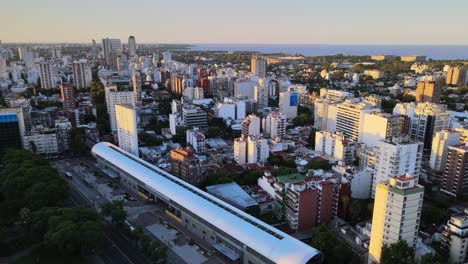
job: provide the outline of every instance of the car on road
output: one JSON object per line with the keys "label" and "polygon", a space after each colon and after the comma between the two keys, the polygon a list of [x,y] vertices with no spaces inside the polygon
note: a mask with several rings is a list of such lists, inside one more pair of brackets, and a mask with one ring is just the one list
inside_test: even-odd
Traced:
{"label": "car on road", "polygon": [[69,172],[65,172],[65,176],[69,179],[73,179],[73,177],[71,173]]}

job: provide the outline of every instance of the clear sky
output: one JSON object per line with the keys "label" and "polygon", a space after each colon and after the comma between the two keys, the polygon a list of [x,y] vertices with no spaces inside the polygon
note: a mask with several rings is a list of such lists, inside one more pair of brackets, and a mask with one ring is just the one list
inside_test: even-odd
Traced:
{"label": "clear sky", "polygon": [[129,35],[134,35],[138,43],[178,43],[251,44],[255,43],[270,44],[468,44],[468,0],[264,0],[74,0],[0,0],[0,39],[4,42],[89,42],[93,39],[99,40],[105,37],[115,37],[126,41]]}

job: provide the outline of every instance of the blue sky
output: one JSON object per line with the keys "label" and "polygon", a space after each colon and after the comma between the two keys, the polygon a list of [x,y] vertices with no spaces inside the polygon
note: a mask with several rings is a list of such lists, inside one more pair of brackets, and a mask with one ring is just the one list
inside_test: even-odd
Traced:
{"label": "blue sky", "polygon": [[134,35],[139,43],[249,43],[300,44],[468,44],[468,1],[464,0],[353,0],[330,0],[326,1],[306,0],[197,0],[78,0],[0,0],[0,39],[4,42],[89,42],[93,38],[98,40],[105,37],[114,37],[126,40],[129,35]]}

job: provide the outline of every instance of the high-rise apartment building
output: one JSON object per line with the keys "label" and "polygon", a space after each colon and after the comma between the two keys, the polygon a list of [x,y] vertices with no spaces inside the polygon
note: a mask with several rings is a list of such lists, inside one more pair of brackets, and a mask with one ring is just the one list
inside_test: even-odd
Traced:
{"label": "high-rise apartment building", "polygon": [[366,144],[366,147],[375,147],[380,140],[390,140],[394,137],[400,137],[408,135],[409,131],[410,123],[410,118],[404,115],[393,115],[385,113],[377,112],[370,113],[366,113],[364,116],[364,126],[362,132],[362,140],[361,142]]}
{"label": "high-rise apartment building", "polygon": [[171,150],[170,154],[171,168],[171,173],[176,176],[180,178],[186,182],[195,186],[200,186],[205,182],[206,178],[206,173],[204,173],[203,168],[199,158],[195,156],[192,150],[185,148],[178,148],[174,150]]}
{"label": "high-rise apartment building", "polygon": [[141,94],[142,88],[141,73],[138,71],[133,71],[132,76],[132,84],[134,95],[136,102],[141,102]]}
{"label": "high-rise apartment building", "polygon": [[260,77],[260,78],[264,78],[266,76],[267,70],[267,61],[266,59],[261,57],[253,56],[251,59],[251,72],[256,75]]}
{"label": "high-rise apartment building", "polygon": [[450,122],[450,112],[445,105],[430,103],[412,103],[398,103],[393,110],[393,114],[407,115],[411,118],[410,133],[409,132],[411,139],[424,142],[424,147],[427,149],[431,147],[433,135],[437,132],[449,128]]}
{"label": "high-rise apartment building", "polygon": [[63,107],[64,112],[73,112],[75,108],[75,103],[74,88],[71,84],[67,83],[60,84],[61,96]]}
{"label": "high-rise apartment building", "polygon": [[362,102],[358,99],[353,100],[349,99],[337,105],[336,126],[336,131],[342,133],[346,139],[352,140],[356,142],[362,142],[363,138],[364,124],[364,118],[366,113],[377,112],[381,110],[373,107],[371,104]]}
{"label": "high-rise apartment building", "polygon": [[73,82],[74,86],[78,89],[83,89],[89,87],[89,85],[92,79],[92,75],[91,70],[89,67],[86,59],[82,59],[72,62]]}
{"label": "high-rise apartment building", "polygon": [[465,208],[464,212],[459,213],[452,215],[448,222],[444,227],[444,231],[442,233],[441,247],[448,250],[449,256],[447,263],[454,264],[462,264],[468,262],[467,256],[467,252],[466,243],[468,240],[468,209]]}
{"label": "high-rise apartment building", "polygon": [[464,67],[457,66],[455,67],[450,67],[447,72],[446,80],[446,84],[449,85],[457,85],[459,86],[468,84],[468,68]]}
{"label": "high-rise apartment building", "polygon": [[315,101],[314,106],[314,128],[318,130],[322,130],[335,131],[336,129],[337,108],[337,104],[335,101],[328,99],[322,99],[320,98]]}
{"label": "high-rise apartment building", "polygon": [[197,128],[196,127],[192,129],[188,129],[186,132],[186,140],[188,145],[192,146],[193,150],[194,148],[195,153],[205,153],[205,137],[203,133]]}
{"label": "high-rise apartment building", "polygon": [[41,87],[44,88],[56,88],[57,86],[56,79],[55,81],[55,76],[52,63],[49,61],[43,61],[39,62],[40,77]]}
{"label": "high-rise apartment building", "polygon": [[13,148],[18,149],[22,148],[23,144],[24,126],[24,120],[22,120],[22,113],[21,108],[4,108],[0,110],[0,155],[5,154],[8,148]]}
{"label": "high-rise apartment building", "polygon": [[128,41],[128,53],[129,57],[134,57],[136,54],[136,41],[134,36],[129,36]]}
{"label": "high-rise apartment building", "polygon": [[136,156],[139,156],[138,141],[137,118],[136,109],[132,106],[124,105],[120,105],[116,104],[115,107],[115,112],[116,118],[118,139],[118,143],[119,147]]}
{"label": "high-rise apartment building", "polygon": [[292,89],[288,89],[287,91],[281,92],[280,91],[279,98],[279,111],[283,114],[289,119],[291,119],[297,116],[298,112],[298,93]]}
{"label": "high-rise apartment building", "polygon": [[246,137],[251,135],[256,136],[260,135],[260,118],[257,116],[253,114],[251,114],[244,119],[241,124],[241,130],[242,134]]}
{"label": "high-rise apartment building", "polygon": [[169,51],[167,51],[163,53],[163,59],[165,68],[166,67],[168,67],[172,65],[172,53]]}
{"label": "high-rise apartment building", "polygon": [[208,117],[207,112],[194,105],[184,105],[182,108],[182,122],[185,127],[197,127],[202,130],[203,130],[207,129],[208,125]]}
{"label": "high-rise apartment building", "polygon": [[7,68],[6,59],[1,56],[0,57],[0,80],[8,80],[9,78],[8,70]]}
{"label": "high-rise apartment building", "polygon": [[109,68],[115,70],[117,69],[117,58],[122,52],[122,47],[121,40],[119,39],[115,39],[105,38],[107,39],[102,39],[103,51],[104,58]]}
{"label": "high-rise apartment building", "polygon": [[258,136],[245,136],[243,135],[239,138],[234,139],[234,159],[239,165],[250,164],[259,162],[261,163],[266,162],[269,156],[269,147],[266,139],[264,139]]}
{"label": "high-rise apartment building", "polygon": [[445,130],[439,131],[435,133],[432,141],[431,154],[430,158],[429,167],[433,170],[437,172],[443,171],[445,167],[448,151],[448,147],[460,144],[460,131],[453,130]]}
{"label": "high-rise apartment building", "polygon": [[456,197],[464,192],[468,191],[468,143],[464,143],[466,144],[462,144],[448,147],[448,152],[444,170],[443,175],[441,186],[441,191],[449,195]]}
{"label": "high-rise apartment building", "polygon": [[389,245],[401,241],[405,241],[411,247],[415,246],[419,228],[419,224],[424,194],[424,188],[416,183],[415,179],[409,174],[403,174],[405,175],[388,178],[388,182],[381,182],[377,184],[373,214],[369,250],[369,263],[379,263],[380,261],[383,245]]}
{"label": "high-rise apartment building", "polygon": [[420,82],[417,84],[416,95],[416,102],[420,103],[423,102],[434,103],[438,103],[440,102],[440,98],[441,92],[442,91],[441,87],[437,86],[435,82],[429,81],[423,81],[425,82]]}
{"label": "high-rise apartment building", "polygon": [[372,197],[374,197],[378,183],[386,182],[395,175],[403,175],[407,173],[410,174],[417,183],[419,179],[422,157],[423,146],[422,142],[409,140],[408,136],[400,138],[395,138],[392,140],[383,140],[379,141],[376,147],[376,155],[374,177],[372,191]]}
{"label": "high-rise apartment building", "polygon": [[280,139],[284,137],[286,133],[286,128],[287,124],[286,117],[284,114],[277,112],[270,112],[267,117],[263,119],[263,129],[265,136],[269,136],[271,139],[275,139],[279,138]]}
{"label": "high-rise apartment building", "polygon": [[315,150],[323,154],[331,157],[337,161],[341,161],[347,164],[353,164],[354,158],[355,146],[356,142],[348,140],[341,134],[328,131],[317,131],[315,137]]}
{"label": "high-rise apartment building", "polygon": [[117,86],[110,86],[105,88],[105,93],[107,109],[108,114],[109,114],[111,129],[114,133],[117,132],[117,124],[115,110],[115,105],[126,105],[130,106],[135,107],[134,93],[127,91],[117,91]]}
{"label": "high-rise apartment building", "polygon": [[339,185],[333,180],[320,177],[308,177],[301,174],[293,174],[289,175],[278,176],[276,181],[273,185],[275,190],[275,197],[282,206],[282,210],[277,207],[277,211],[283,211],[283,216],[291,228],[297,231],[307,230],[320,224],[326,224],[337,214]]}

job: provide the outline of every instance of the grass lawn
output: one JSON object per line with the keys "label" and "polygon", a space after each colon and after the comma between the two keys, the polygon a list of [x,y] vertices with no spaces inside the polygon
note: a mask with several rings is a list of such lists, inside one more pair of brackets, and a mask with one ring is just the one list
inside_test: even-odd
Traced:
{"label": "grass lawn", "polygon": [[35,264],[39,263],[50,264],[75,264],[90,263],[85,258],[78,256],[64,256],[52,251],[42,248],[38,248],[30,253],[29,255],[20,258],[13,264]]}

